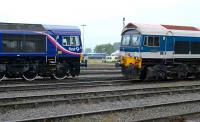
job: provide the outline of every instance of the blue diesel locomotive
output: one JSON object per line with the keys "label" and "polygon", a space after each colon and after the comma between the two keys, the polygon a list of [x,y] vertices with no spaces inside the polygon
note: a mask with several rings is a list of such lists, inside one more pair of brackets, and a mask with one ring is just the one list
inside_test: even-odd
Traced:
{"label": "blue diesel locomotive", "polygon": [[152,25],[144,24],[130,23],[124,27],[122,33],[121,45],[120,49],[121,53],[121,67],[123,75],[127,78],[139,78],[142,80],[164,80],[168,78],[179,79],[184,79],[191,76],[200,77],[200,28],[188,26],[163,25]]}
{"label": "blue diesel locomotive", "polygon": [[5,77],[11,78],[22,77],[26,80],[30,81],[34,80],[37,76],[50,77],[54,78],[59,80],[64,79],[70,75],[74,77],[80,74],[80,59],[82,50],[81,37],[81,33],[79,28],[74,26],[67,26],[49,25],[33,24],[11,23],[0,23],[0,81]]}

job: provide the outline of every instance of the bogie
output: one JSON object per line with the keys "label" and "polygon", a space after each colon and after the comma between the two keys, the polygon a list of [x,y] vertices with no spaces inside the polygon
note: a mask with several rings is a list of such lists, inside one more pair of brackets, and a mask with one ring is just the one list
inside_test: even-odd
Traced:
{"label": "bogie", "polygon": [[58,63],[57,65],[56,63],[56,69],[53,71],[52,76],[53,78],[58,80],[62,80],[68,77],[69,75],[69,66],[67,65]]}
{"label": "bogie", "polygon": [[38,76],[43,77],[50,77],[57,80],[61,80],[65,79],[71,75],[73,77],[78,76],[80,72],[80,69],[77,65],[76,67],[71,64],[73,63],[62,63],[56,62],[58,63],[50,64],[44,64],[46,63],[40,64],[20,64],[6,64],[6,69],[2,68],[0,72],[0,81],[4,79],[5,77],[10,78],[15,78],[22,77],[24,80],[31,81],[35,80]]}
{"label": "bogie", "polygon": [[[172,79],[181,80],[186,79],[190,77],[193,77],[200,78],[200,72],[196,70],[193,69],[194,66],[190,65],[182,64],[178,64],[167,66],[163,64],[158,64],[160,65],[148,65],[142,68],[136,72],[136,70],[134,70],[130,71],[130,67],[123,67],[122,69],[122,73],[126,78],[133,79],[137,78],[139,75],[139,79],[143,81],[156,80],[160,81],[163,80]],[[196,65],[196,68],[200,67],[200,65]]]}

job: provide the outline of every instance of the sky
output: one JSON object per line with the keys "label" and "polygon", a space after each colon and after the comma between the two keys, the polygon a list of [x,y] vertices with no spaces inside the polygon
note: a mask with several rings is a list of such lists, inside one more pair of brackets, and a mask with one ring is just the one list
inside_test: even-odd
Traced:
{"label": "sky", "polygon": [[195,26],[200,27],[200,6],[199,8],[200,2],[199,0],[1,0],[0,15],[0,22],[23,23],[51,24],[56,25],[74,25],[78,26],[82,30],[84,29],[80,26],[85,23],[84,32],[84,42],[85,48],[94,48],[96,45],[108,43],[120,42],[121,38],[120,36],[123,26],[122,20],[124,16],[126,19],[126,24],[130,22],[134,23],[157,24],[163,24],[182,25]]}

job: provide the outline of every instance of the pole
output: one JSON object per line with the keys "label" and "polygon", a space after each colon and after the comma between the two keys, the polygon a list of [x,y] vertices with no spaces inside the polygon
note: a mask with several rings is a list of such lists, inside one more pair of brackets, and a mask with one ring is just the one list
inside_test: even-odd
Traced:
{"label": "pole", "polygon": [[82,32],[83,30],[82,39],[82,51],[84,54],[85,49],[84,40],[84,27],[87,25],[83,24],[81,25],[82,27]]}
{"label": "pole", "polygon": [[125,27],[125,17],[123,17],[123,27]]}

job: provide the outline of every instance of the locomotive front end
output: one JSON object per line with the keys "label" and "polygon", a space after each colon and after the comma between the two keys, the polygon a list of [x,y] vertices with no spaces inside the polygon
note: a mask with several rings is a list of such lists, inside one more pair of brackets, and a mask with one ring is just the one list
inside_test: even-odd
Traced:
{"label": "locomotive front end", "polygon": [[133,25],[127,25],[124,29],[122,33],[122,36],[120,49],[121,55],[120,65],[121,67],[122,73],[125,77],[129,79],[136,78],[139,76],[140,70],[142,66],[142,60],[140,52],[140,44],[141,36],[140,34]]}

